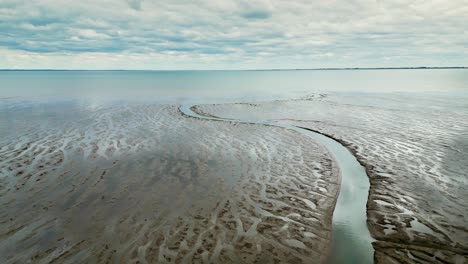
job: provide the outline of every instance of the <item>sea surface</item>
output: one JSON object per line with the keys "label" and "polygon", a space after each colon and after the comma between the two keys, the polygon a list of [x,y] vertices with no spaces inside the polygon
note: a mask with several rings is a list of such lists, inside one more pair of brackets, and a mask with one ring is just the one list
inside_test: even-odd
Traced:
{"label": "sea surface", "polygon": [[81,99],[104,100],[151,100],[180,103],[188,101],[211,102],[244,101],[295,98],[306,96],[314,93],[349,92],[423,92],[437,93],[441,92],[450,93],[468,92],[468,69],[437,69],[413,70],[403,69],[401,70],[315,70],[269,71],[0,71],[0,98],[9,98],[13,97],[31,100]]}

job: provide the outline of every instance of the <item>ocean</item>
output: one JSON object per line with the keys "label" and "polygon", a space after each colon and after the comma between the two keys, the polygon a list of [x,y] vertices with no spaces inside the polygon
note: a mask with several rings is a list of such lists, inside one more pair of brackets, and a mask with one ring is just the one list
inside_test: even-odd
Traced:
{"label": "ocean", "polygon": [[151,100],[180,103],[189,100],[197,100],[205,102],[242,101],[296,98],[316,93],[381,92],[429,92],[464,93],[468,92],[468,69],[402,69],[400,70],[319,70],[263,71],[0,71],[0,98],[8,98],[13,97],[29,100],[84,99],[100,99]]}

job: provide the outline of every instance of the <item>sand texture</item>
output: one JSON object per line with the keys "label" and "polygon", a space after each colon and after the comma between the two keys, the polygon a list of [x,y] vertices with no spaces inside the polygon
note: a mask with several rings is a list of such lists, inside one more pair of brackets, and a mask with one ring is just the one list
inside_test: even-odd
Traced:
{"label": "sand texture", "polygon": [[468,98],[462,96],[407,94],[402,94],[382,94],[316,95],[296,100],[237,104],[204,105],[197,108],[199,112],[230,118],[244,118],[252,120],[273,120],[277,122],[310,128],[335,138],[351,150],[365,167],[370,178],[371,186],[368,208],[368,224],[373,237],[377,239],[374,245],[377,263],[468,263],[468,105]]}
{"label": "sand texture", "polygon": [[259,263],[324,263],[330,250],[331,217],[339,185],[339,172],[334,160],[323,147],[307,136],[280,128],[224,122],[205,121],[182,116],[175,105],[136,104],[43,103],[3,102],[0,114],[0,263],[227,263],[236,262]]}

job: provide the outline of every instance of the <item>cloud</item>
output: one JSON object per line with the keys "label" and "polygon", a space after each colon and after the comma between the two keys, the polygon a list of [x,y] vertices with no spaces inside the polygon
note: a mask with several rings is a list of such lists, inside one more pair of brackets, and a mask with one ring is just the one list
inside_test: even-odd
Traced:
{"label": "cloud", "polygon": [[127,0],[128,3],[130,7],[136,10],[141,10],[141,7],[143,0]]}
{"label": "cloud", "polygon": [[[1,0],[0,5],[0,68],[44,68],[63,67],[62,62],[69,61],[67,68],[94,68],[98,66],[106,68],[125,68],[125,61],[128,68],[149,68],[154,69],[198,67],[203,68],[277,68],[375,66],[466,65],[468,41],[467,18],[468,7],[463,0],[441,1],[420,1],[416,2],[356,0],[350,1],[314,1],[306,0],[284,1],[253,0],[217,1],[206,0],[190,1],[131,0],[73,1],[49,0]],[[101,63],[88,59],[93,56],[99,59]]]}
{"label": "cloud", "polygon": [[272,17],[273,7],[270,1],[260,1],[256,0],[258,1],[250,1],[240,2],[239,5],[242,11],[241,12],[241,16],[248,19],[266,19]]}
{"label": "cloud", "polygon": [[266,19],[270,17],[271,17],[271,13],[263,10],[257,10],[253,11],[249,11],[242,14],[243,17],[249,19]]}

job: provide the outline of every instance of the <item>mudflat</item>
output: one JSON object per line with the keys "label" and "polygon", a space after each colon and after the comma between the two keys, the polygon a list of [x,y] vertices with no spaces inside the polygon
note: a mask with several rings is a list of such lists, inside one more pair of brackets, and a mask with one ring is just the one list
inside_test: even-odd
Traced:
{"label": "mudflat", "polygon": [[365,167],[371,182],[371,187],[367,206],[368,224],[372,235],[377,241],[373,244],[376,251],[375,260],[380,263],[465,263],[468,259],[468,204],[467,172],[468,168],[468,108],[466,96],[443,94],[420,94],[416,93],[386,94],[359,94],[314,95],[296,100],[282,100],[278,101],[235,104],[203,105],[198,107],[199,112],[230,118],[245,118],[274,121],[313,129],[334,138],[350,149]]}
{"label": "mudflat", "polygon": [[93,262],[153,263],[158,262],[182,263],[205,262],[225,263],[234,262],[291,262],[296,263],[325,262],[329,257],[331,241],[331,219],[339,187],[339,172],[334,160],[324,147],[308,137],[285,129],[264,126],[199,120],[181,115],[176,105],[163,105],[139,103],[96,105],[85,103],[60,103],[32,104],[13,102],[2,106],[4,121],[0,130],[0,201],[2,208],[0,216],[0,259],[2,263],[25,263],[29,262],[60,263]]}

